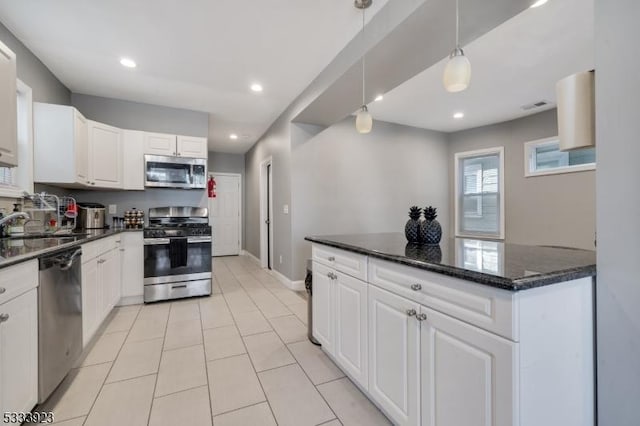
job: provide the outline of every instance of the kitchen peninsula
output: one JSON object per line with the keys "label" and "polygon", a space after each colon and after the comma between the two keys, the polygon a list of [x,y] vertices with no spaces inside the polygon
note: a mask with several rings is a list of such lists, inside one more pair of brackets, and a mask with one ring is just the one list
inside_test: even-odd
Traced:
{"label": "kitchen peninsula", "polygon": [[313,271],[313,334],[322,344],[322,348],[395,423],[401,425],[476,424],[480,418],[493,425],[575,425],[594,424],[594,302],[595,252],[555,247],[538,247],[462,238],[442,241],[441,246],[423,246],[407,244],[404,235],[393,233],[307,237],[312,243]]}

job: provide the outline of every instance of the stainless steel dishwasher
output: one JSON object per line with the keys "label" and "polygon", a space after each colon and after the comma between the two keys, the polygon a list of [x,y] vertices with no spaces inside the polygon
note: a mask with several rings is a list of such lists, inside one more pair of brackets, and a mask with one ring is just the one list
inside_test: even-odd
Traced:
{"label": "stainless steel dishwasher", "polygon": [[82,308],[81,285],[81,249],[76,247],[68,250],[60,251],[41,257],[39,261],[38,311],[39,317],[39,403],[44,402],[61,382],[82,353]]}

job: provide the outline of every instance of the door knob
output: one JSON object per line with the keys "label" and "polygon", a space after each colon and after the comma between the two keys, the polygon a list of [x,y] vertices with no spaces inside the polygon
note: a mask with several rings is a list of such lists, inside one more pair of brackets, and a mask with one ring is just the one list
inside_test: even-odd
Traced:
{"label": "door knob", "polygon": [[0,294],[2,294],[6,292],[6,289],[2,287],[0,287]]}
{"label": "door knob", "polygon": [[411,316],[415,316],[417,314],[415,309],[408,309],[407,311],[406,309],[406,314],[411,317]]}
{"label": "door knob", "polygon": [[270,220],[265,220],[265,224],[270,224]]}
{"label": "door knob", "polygon": [[410,288],[415,291],[418,291],[422,289],[422,288],[421,284],[412,284]]}
{"label": "door knob", "polygon": [[329,256],[328,259],[328,261],[332,261],[331,262],[335,261],[335,257],[333,256]]}
{"label": "door knob", "polygon": [[427,318],[426,314],[422,313],[416,315],[416,319],[419,321],[423,321],[427,319]]}
{"label": "door knob", "polygon": [[0,323],[8,321],[9,317],[9,314],[0,314]]}

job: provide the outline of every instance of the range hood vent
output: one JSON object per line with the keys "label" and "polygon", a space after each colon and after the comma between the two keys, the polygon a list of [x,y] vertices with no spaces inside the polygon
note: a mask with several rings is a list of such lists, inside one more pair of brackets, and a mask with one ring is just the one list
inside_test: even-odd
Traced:
{"label": "range hood vent", "polygon": [[556,85],[556,91],[558,103],[558,134],[561,151],[567,151],[595,146],[595,74],[593,70],[579,73],[569,76],[559,81]]}
{"label": "range hood vent", "polygon": [[550,105],[551,104],[550,102],[545,100],[542,100],[537,102],[521,106],[521,110],[527,111],[539,108]]}

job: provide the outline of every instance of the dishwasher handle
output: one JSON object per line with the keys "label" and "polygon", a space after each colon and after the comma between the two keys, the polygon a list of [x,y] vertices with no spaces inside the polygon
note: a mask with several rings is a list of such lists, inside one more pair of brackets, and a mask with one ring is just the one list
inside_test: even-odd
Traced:
{"label": "dishwasher handle", "polygon": [[57,259],[57,262],[61,271],[66,271],[72,268],[74,262],[76,258],[80,256],[82,254],[82,250],[83,249],[79,248],[69,256],[65,258],[61,258]]}

